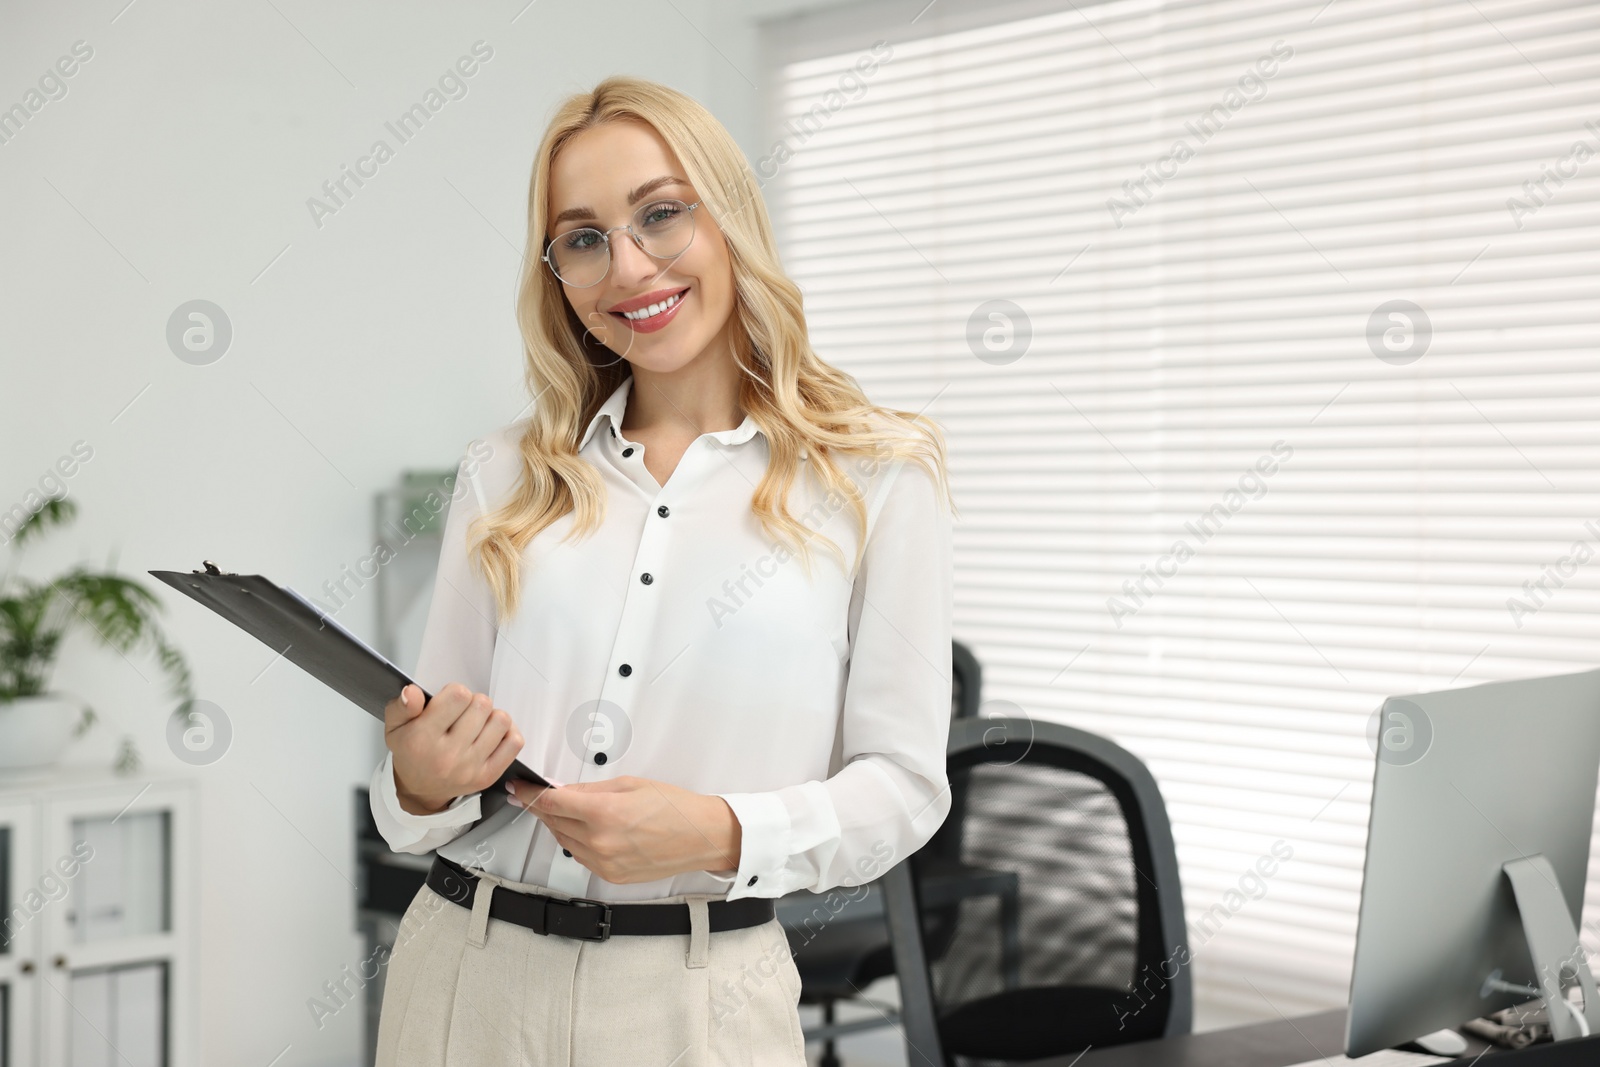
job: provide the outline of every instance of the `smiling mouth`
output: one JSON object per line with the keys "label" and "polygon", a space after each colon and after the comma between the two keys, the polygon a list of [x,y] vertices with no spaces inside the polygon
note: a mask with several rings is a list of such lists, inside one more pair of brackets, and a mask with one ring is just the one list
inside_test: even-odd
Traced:
{"label": "smiling mouth", "polygon": [[664,300],[633,312],[609,312],[609,314],[636,325],[644,325],[659,321],[661,317],[669,312],[681,302],[690,290],[686,288]]}

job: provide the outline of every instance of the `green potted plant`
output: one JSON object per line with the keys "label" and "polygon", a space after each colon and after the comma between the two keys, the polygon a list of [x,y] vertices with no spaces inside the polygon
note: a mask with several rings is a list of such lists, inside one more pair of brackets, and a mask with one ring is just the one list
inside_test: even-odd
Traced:
{"label": "green potted plant", "polygon": [[[86,731],[98,717],[88,704],[47,687],[63,636],[74,629],[92,635],[103,645],[125,655],[148,648],[168,679],[170,694],[181,701],[174,714],[184,713],[193,699],[190,671],[181,653],[171,645],[155,617],[163,608],[157,597],[137,582],[111,573],[99,573],[80,565],[51,580],[37,582],[8,573],[0,581],[0,771],[46,768],[56,762],[72,739]],[[65,498],[52,498],[19,525],[12,538],[13,564],[21,547],[51,527],[65,525],[76,515],[76,504]],[[138,767],[138,756],[131,737],[124,738],[115,764],[124,773]]]}

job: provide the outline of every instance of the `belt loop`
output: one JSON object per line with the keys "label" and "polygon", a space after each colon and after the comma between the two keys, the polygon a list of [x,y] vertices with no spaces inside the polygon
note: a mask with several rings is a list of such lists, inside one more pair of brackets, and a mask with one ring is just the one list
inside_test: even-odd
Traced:
{"label": "belt loop", "polygon": [[690,941],[686,962],[689,968],[702,968],[708,965],[709,921],[707,899],[706,895],[688,895],[686,901],[689,911],[691,928]]}
{"label": "belt loop", "polygon": [[485,872],[475,872],[478,876],[468,928],[468,943],[480,949],[486,945],[486,931],[490,905],[494,888],[500,883],[500,879]]}

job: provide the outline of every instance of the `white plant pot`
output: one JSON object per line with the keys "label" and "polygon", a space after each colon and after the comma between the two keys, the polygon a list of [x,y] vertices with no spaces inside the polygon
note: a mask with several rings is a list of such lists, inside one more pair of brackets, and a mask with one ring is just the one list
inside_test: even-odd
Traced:
{"label": "white plant pot", "polygon": [[73,739],[73,731],[82,716],[81,702],[51,693],[0,703],[0,771],[21,771],[51,767],[57,762]]}

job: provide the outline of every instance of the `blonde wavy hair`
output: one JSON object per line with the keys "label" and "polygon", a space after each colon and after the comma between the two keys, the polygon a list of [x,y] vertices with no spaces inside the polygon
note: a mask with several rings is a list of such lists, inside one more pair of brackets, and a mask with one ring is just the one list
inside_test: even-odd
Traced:
{"label": "blonde wavy hair", "polygon": [[[839,467],[842,456],[868,457],[857,466],[867,473],[891,459],[911,459],[924,467],[956,511],[949,485],[943,433],[926,415],[872,405],[853,377],[820,360],[809,343],[800,289],[785,275],[756,177],[729,132],[699,102],[669,87],[633,77],[614,76],[564,100],[553,114],[534,159],[529,189],[527,242],[516,307],[525,353],[525,380],[534,409],[518,445],[523,465],[518,483],[507,502],[473,524],[471,555],[495,597],[502,624],[517,611],[523,550],[539,532],[572,511],[576,516],[567,537],[588,535],[604,521],[605,489],[597,471],[577,455],[580,435],[601,405],[631,371],[626,361],[592,338],[567,301],[561,285],[540,259],[546,246],[547,201],[552,160],[574,135],[603,123],[636,119],[655,129],[672,150],[729,249],[734,280],[731,340],[741,374],[739,404],[767,436],[769,465],[752,498],[752,510],[769,536],[810,563],[808,541],[815,532],[789,514],[786,504],[803,452],[828,491],[829,513],[848,503],[862,532],[849,573],[860,565],[867,516],[862,487]],[[821,534],[841,561],[838,544]]]}

